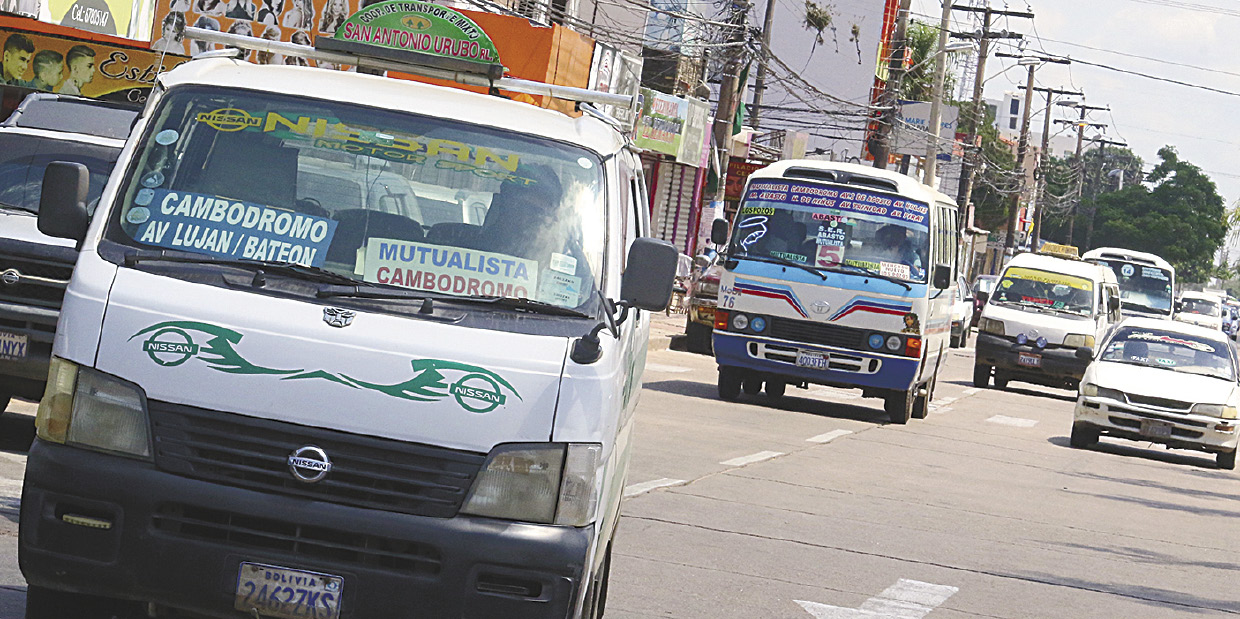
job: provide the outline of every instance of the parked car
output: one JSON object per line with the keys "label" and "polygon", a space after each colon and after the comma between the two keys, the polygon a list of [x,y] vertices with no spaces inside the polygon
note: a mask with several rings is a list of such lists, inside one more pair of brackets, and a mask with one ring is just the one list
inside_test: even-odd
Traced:
{"label": "parked car", "polygon": [[976,327],[984,306],[998,281],[999,277],[995,275],[980,275],[975,280],[972,287],[974,309],[971,320],[972,322],[971,326]]}
{"label": "parked car", "polygon": [[691,352],[706,354],[713,354],[712,343],[712,336],[721,269],[718,260],[718,254],[711,250],[696,257],[689,285],[689,294],[686,327],[686,347]]}
{"label": "parked car", "polygon": [[[1237,383],[1237,356],[1227,338],[1217,330],[1179,322],[1132,317],[1122,322],[1105,342],[1097,356],[1088,367],[1079,388],[1070,445],[1080,448],[1095,444],[1101,435],[1216,453],[1218,468],[1234,470],[1237,444],[1237,408],[1240,404],[1240,387]],[[1085,358],[1093,357],[1092,350],[1081,347],[1076,354]]]}
{"label": "parked car", "polygon": [[956,291],[956,298],[953,305],[950,346],[954,348],[966,347],[974,320],[975,308],[975,300],[972,291],[964,278],[960,277],[957,281]]}

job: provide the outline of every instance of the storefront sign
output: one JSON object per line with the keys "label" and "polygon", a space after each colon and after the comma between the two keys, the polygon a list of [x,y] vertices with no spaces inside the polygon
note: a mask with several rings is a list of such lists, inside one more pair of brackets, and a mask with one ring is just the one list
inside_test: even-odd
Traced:
{"label": "storefront sign", "polygon": [[[162,55],[145,50],[119,47],[88,41],[68,39],[0,27],[0,41],[11,49],[19,50],[26,59],[25,63],[5,63],[0,80],[4,84],[44,91],[139,103],[144,101],[162,66],[165,71],[189,60],[182,55]],[[14,66],[21,67],[22,72],[16,76],[10,73]],[[11,57],[18,52],[10,52]]]}
{"label": "storefront sign", "polygon": [[[310,46],[318,35],[332,36],[366,0],[156,0],[154,26],[151,33],[153,51],[183,54],[194,54],[221,47],[215,44],[184,39],[177,26],[189,26],[276,41],[290,42]],[[250,51],[246,59],[261,64],[284,64],[305,66],[314,63],[305,59],[284,56],[276,53]],[[316,63],[324,67],[328,63]]]}
{"label": "storefront sign", "polygon": [[4,13],[33,18],[38,18],[41,3],[40,0],[0,0],[0,13]]}
{"label": "storefront sign", "polygon": [[750,175],[755,171],[765,166],[764,163],[740,161],[735,159],[730,159],[729,162],[725,188],[725,199],[731,201],[739,201],[744,191],[745,185]]}
{"label": "storefront sign", "polygon": [[[924,156],[929,144],[930,133],[928,132],[931,103],[903,101],[899,107],[900,123],[894,133],[893,153],[903,155]],[[938,144],[939,159],[950,160],[957,128],[959,110],[956,106],[944,104],[940,107],[941,123]]]}
{"label": "storefront sign", "polygon": [[44,17],[44,21],[82,30],[127,38],[141,38],[140,34],[133,32],[139,25],[137,20],[131,20],[132,11],[136,4],[131,0],[43,0],[46,9]]}
{"label": "storefront sign", "polygon": [[499,63],[499,55],[489,36],[470,18],[449,8],[424,2],[400,0],[393,0],[368,6],[351,15],[332,37],[336,40],[363,43],[372,46],[405,51],[415,51],[442,57],[485,64]]}
{"label": "storefront sign", "polygon": [[639,148],[672,156],[680,163],[698,167],[702,164],[703,143],[708,139],[709,107],[703,102],[674,96],[643,88],[642,92],[642,109],[635,131],[634,142]]}
{"label": "storefront sign", "polygon": [[[642,66],[641,59],[629,55],[617,48],[603,43],[595,43],[588,87],[593,90],[637,97],[641,92],[640,81]],[[599,105],[600,111],[618,120],[625,128],[632,128],[635,118],[631,109],[610,105]]]}

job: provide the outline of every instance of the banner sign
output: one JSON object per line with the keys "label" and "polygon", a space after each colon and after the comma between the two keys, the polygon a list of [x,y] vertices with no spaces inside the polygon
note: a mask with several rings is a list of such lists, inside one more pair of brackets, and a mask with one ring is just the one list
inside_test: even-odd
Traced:
{"label": "banner sign", "polygon": [[0,0],[0,13],[7,13],[37,19],[39,15],[41,0]]}
{"label": "banner sign", "polygon": [[502,254],[392,239],[370,238],[367,243],[364,260],[364,281],[395,285],[422,290],[462,295],[473,295],[530,298],[538,291],[538,262]]}
{"label": "banner sign", "polygon": [[[815,209],[828,209],[865,215],[878,216],[927,227],[929,209],[927,205],[917,201],[851,188],[841,188],[777,181],[751,183],[745,199],[747,204],[751,202],[780,202]],[[815,219],[829,220],[832,216],[824,213],[821,218],[816,215]],[[747,206],[742,212],[746,213],[757,207]]]}
{"label": "banner sign", "polygon": [[[627,54],[618,48],[602,43],[595,42],[588,85],[588,89],[637,97],[641,92],[640,80],[643,65],[641,59]],[[630,109],[612,105],[599,105],[600,111],[616,119],[627,129],[633,129],[635,117]]]}
{"label": "banner sign", "polygon": [[[902,101],[899,107],[900,121],[894,133],[893,153],[901,155],[925,156],[930,136],[928,127],[932,103],[922,102]],[[940,108],[941,124],[937,146],[938,158],[950,161],[957,129],[959,110],[955,105],[943,104]]]}
{"label": "banner sign", "polygon": [[7,53],[12,62],[5,62],[0,77],[0,83],[43,91],[138,103],[143,103],[162,66],[165,72],[189,59],[179,55],[162,55],[139,49],[119,47],[91,41],[69,39],[0,27],[0,42],[11,51]]}
{"label": "banner sign", "polygon": [[[217,44],[184,39],[179,27],[190,26],[275,41],[290,42],[302,45],[313,45],[315,37],[321,35],[332,36],[366,0],[155,0],[155,18],[152,30],[152,51],[180,54],[194,54],[223,47]],[[346,68],[301,58],[287,57],[277,53],[248,51],[245,59],[260,64],[314,65],[327,68]]]}
{"label": "banner sign", "polygon": [[634,144],[639,148],[668,155],[675,156],[679,153],[684,129],[687,104],[684,99],[649,89],[644,87],[641,91],[642,97],[642,107],[635,134]]}
{"label": "banner sign", "polygon": [[686,106],[686,113],[681,144],[676,155],[677,162],[701,168],[704,164],[702,155],[704,143],[709,140],[708,129],[710,118],[710,109],[708,103],[695,99],[690,98],[684,99]]}
{"label": "banner sign", "polygon": [[138,32],[140,19],[132,19],[134,6],[150,8],[148,4],[139,4],[131,0],[44,0],[44,10],[40,20],[64,26],[109,35],[128,38],[140,38],[143,34]]}
{"label": "banner sign", "polygon": [[765,167],[766,163],[748,162],[737,159],[729,159],[728,170],[725,187],[725,200],[739,201],[744,191],[745,185],[750,175],[757,170]]}
{"label": "banner sign", "polygon": [[415,1],[394,0],[370,5],[351,15],[335,33],[333,39],[404,51],[414,51],[445,57],[490,65],[500,62],[498,53],[491,39],[472,19],[454,10],[433,4]]}
{"label": "banner sign", "polygon": [[285,262],[314,266],[322,266],[337,225],[334,220],[261,205],[231,200],[217,196],[176,191],[160,188],[143,188],[137,191],[133,205],[124,213],[124,221],[138,227],[132,236],[141,243],[168,248],[203,253],[222,258]]}

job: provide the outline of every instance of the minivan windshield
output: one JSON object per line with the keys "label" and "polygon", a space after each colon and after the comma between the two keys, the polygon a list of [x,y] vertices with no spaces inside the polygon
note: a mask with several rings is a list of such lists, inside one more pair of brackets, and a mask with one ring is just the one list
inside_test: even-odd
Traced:
{"label": "minivan windshield", "polygon": [[1094,284],[1090,280],[1072,275],[1022,267],[1009,267],[1004,272],[991,297],[992,302],[1031,306],[1053,310],[1087,315],[1093,312]]}
{"label": "minivan windshield", "polygon": [[1230,381],[1235,379],[1235,367],[1226,342],[1206,340],[1189,335],[1146,328],[1127,327],[1119,330],[1109,342],[1102,355],[1101,360],[1157,367],[1189,373],[1211,376]]}
{"label": "minivan windshield", "polygon": [[1219,304],[1207,299],[1200,299],[1188,298],[1183,300],[1180,313],[1203,315],[1213,317],[1219,317],[1221,313]]}
{"label": "minivan windshield", "polygon": [[738,213],[729,255],[792,262],[812,268],[854,267],[896,279],[915,282],[925,282],[929,243],[927,204],[897,196],[853,189],[764,179],[750,183]]}
{"label": "minivan windshield", "polygon": [[533,137],[441,119],[341,103],[256,92],[204,87],[182,87],[170,90],[155,113],[119,195],[120,203],[108,237],[127,245],[193,252],[214,258],[292,264],[323,269],[361,282],[415,289],[432,295],[528,299],[567,308],[593,307],[601,266],[605,221],[601,159],[587,150]]}
{"label": "minivan windshield", "polygon": [[1119,286],[1123,305],[1169,315],[1171,312],[1173,301],[1172,271],[1158,267],[1115,260],[1094,260],[1098,264],[1109,268],[1115,273]]}
{"label": "minivan windshield", "polygon": [[0,130],[0,206],[13,208],[38,213],[41,195],[43,176],[47,165],[54,161],[66,161],[84,164],[87,168],[90,178],[88,205],[94,205],[103,189],[120,152],[120,148],[89,143],[64,140],[46,136],[30,134],[17,130]]}

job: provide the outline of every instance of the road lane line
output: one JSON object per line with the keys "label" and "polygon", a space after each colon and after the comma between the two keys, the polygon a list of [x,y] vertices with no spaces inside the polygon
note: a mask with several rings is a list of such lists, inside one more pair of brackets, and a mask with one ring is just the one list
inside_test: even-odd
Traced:
{"label": "road lane line", "polygon": [[973,387],[967,389],[962,393],[966,396],[971,396],[983,390],[982,388]]}
{"label": "road lane line", "polygon": [[24,454],[20,455],[7,453],[7,452],[0,451],[0,458],[24,466],[27,461],[27,456]]}
{"label": "road lane line", "polygon": [[679,366],[658,364],[656,363],[646,363],[645,369],[656,372],[667,373],[681,373],[690,371],[690,368]]}
{"label": "road lane line", "polygon": [[899,579],[895,584],[889,587],[877,596],[871,598],[856,609],[833,606],[815,602],[795,600],[804,610],[817,619],[921,619],[960,590],[954,587],[904,579]]}
{"label": "road lane line", "polygon": [[770,451],[763,451],[757,453],[724,461],[720,463],[725,466],[738,467],[786,455],[782,452]]}
{"label": "road lane line", "polygon": [[953,397],[945,397],[933,401],[930,403],[929,408],[930,411],[934,411],[938,409],[949,405],[955,402],[959,398]]}
{"label": "road lane line", "polygon": [[630,485],[624,489],[623,496],[626,498],[636,496],[659,488],[680,485],[688,482],[684,480],[664,478],[654,480]]}
{"label": "road lane line", "polygon": [[837,438],[853,433],[852,431],[839,429],[812,437],[805,440],[808,442],[818,443],[822,444],[827,443]]}
{"label": "road lane line", "polygon": [[1029,428],[1037,425],[1038,421],[1030,419],[1012,417],[1001,415],[996,415],[986,419],[987,422],[1016,427]]}

